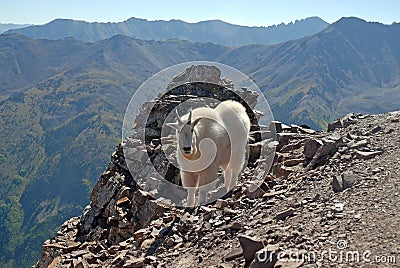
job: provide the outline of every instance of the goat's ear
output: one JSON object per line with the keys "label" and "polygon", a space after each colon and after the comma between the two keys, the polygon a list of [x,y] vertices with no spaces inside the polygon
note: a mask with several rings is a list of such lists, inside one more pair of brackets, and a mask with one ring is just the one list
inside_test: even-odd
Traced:
{"label": "goat's ear", "polygon": [[188,119],[188,123],[192,124],[192,109],[190,109]]}
{"label": "goat's ear", "polygon": [[178,129],[179,125],[179,123],[178,122],[175,122],[171,123],[166,123],[166,126],[176,129]]}

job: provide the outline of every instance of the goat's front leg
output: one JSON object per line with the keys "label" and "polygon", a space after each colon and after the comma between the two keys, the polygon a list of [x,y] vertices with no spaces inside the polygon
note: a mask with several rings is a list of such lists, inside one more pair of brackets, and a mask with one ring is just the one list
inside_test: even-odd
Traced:
{"label": "goat's front leg", "polygon": [[240,173],[234,170],[232,170],[231,173],[232,173],[228,189],[227,190],[228,192],[233,189],[236,185],[238,181],[239,174]]}
{"label": "goat's front leg", "polygon": [[191,208],[194,208],[195,204],[195,196],[196,188],[192,187],[194,188],[190,187],[192,188],[186,188],[187,192],[187,206]]}
{"label": "goat's front leg", "polygon": [[230,168],[226,168],[224,172],[224,179],[225,177],[224,181],[226,190],[228,193],[230,190],[231,183],[232,177],[232,169]]}
{"label": "goat's front leg", "polygon": [[200,184],[199,191],[199,196],[198,205],[202,205],[206,203],[208,193],[214,188],[216,184],[215,182],[218,177],[218,167],[212,165],[200,173],[199,178],[199,186]]}
{"label": "goat's front leg", "polygon": [[182,185],[187,191],[187,201],[186,205],[189,207],[194,207],[195,205],[195,194],[197,187],[197,175],[196,175],[193,173],[181,171],[181,175]]}

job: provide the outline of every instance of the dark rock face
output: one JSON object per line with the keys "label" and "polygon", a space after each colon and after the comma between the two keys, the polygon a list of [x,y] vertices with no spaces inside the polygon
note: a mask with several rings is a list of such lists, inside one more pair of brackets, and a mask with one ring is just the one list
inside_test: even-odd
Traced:
{"label": "dark rock face", "polygon": [[304,154],[305,158],[310,159],[312,159],[317,152],[319,148],[323,145],[322,141],[315,139],[311,139],[307,140],[304,146]]}
{"label": "dark rock face", "polygon": [[81,240],[90,241],[106,238],[109,243],[115,244],[132,237],[134,232],[141,228],[148,225],[150,221],[156,218],[163,213],[165,208],[151,198],[149,194],[140,190],[133,178],[126,165],[123,153],[123,145],[119,145],[117,151],[112,155],[112,159],[106,171],[102,174],[94,187],[90,197],[91,203],[85,210],[82,216],[80,224],[81,228],[80,230]]}
{"label": "dark rock face", "polygon": [[327,131],[332,131],[336,129],[337,128],[345,128],[350,125],[355,123],[357,119],[357,116],[353,113],[349,113],[351,114],[348,114],[344,117],[333,122],[328,124]]}

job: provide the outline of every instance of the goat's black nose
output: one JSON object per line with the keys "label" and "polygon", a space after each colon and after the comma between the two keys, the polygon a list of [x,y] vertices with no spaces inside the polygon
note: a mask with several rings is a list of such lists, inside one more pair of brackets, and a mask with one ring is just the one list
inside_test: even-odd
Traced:
{"label": "goat's black nose", "polygon": [[190,153],[191,151],[191,147],[184,147],[182,148],[184,153]]}

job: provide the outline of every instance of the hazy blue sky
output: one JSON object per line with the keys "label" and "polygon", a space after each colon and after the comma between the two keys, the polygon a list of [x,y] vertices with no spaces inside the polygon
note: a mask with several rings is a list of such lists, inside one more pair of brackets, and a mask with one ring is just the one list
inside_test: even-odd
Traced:
{"label": "hazy blue sky", "polygon": [[0,0],[0,23],[22,23],[43,24],[57,18],[66,18],[90,21],[109,22],[123,21],[131,17],[145,18],[149,20],[164,19],[162,20],[179,19],[190,22],[197,22],[202,20],[217,19],[236,24],[252,26],[266,26],[283,22],[288,22],[312,16],[318,16],[330,23],[335,21],[344,16],[355,16],[370,21],[376,21],[388,24],[400,21],[400,1],[396,0],[301,0],[287,0],[261,1],[249,0],[241,1],[233,0],[229,1],[207,0],[184,1],[172,0],[107,0],[71,0],[67,1],[47,0]]}

